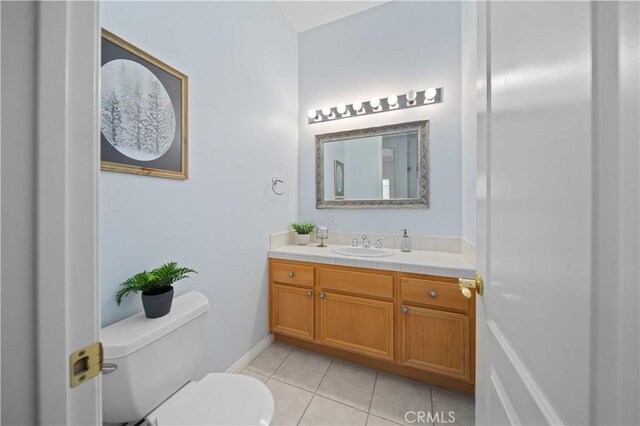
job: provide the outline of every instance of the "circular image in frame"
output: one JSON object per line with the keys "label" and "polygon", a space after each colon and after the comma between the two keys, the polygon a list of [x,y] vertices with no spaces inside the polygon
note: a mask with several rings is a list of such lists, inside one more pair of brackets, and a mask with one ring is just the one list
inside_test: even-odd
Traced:
{"label": "circular image in frame", "polygon": [[101,66],[101,132],[110,144],[123,155],[138,161],[152,161],[164,155],[170,147],[175,137],[176,127],[175,112],[168,93],[162,84],[152,72],[137,62],[125,59],[115,59]]}

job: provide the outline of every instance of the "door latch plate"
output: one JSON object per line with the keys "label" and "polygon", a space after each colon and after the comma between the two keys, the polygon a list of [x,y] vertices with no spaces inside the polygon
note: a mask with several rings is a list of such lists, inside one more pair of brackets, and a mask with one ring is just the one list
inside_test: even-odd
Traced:
{"label": "door latch plate", "polygon": [[96,376],[101,372],[103,360],[103,351],[101,342],[96,342],[71,354],[69,359],[70,361],[70,387],[75,387],[87,381]]}

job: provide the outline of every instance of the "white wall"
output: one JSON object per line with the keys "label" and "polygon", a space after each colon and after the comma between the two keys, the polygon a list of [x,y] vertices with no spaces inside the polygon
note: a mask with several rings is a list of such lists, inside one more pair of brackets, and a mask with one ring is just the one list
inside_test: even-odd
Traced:
{"label": "white wall", "polygon": [[[101,6],[101,25],[189,76],[189,141],[190,179],[184,181],[102,172],[100,178],[100,246],[103,326],[142,310],[138,295],[129,296],[119,308],[112,299],[118,285],[134,273],[173,260],[196,269],[200,274],[175,286],[177,294],[196,289],[207,295],[211,304],[204,371],[224,371],[268,334],[267,250],[269,233],[286,229],[297,216],[297,36],[275,3],[189,2],[104,2]],[[273,175],[283,179],[286,196],[276,197],[270,186]]]}
{"label": "white wall", "polygon": [[[308,31],[300,34],[299,51],[299,201],[299,218],[330,226],[333,230],[356,230],[386,232],[396,232],[405,227],[412,233],[443,235],[461,235],[461,122],[460,99],[461,94],[460,21],[461,6],[459,2],[390,2],[385,4]],[[314,135],[345,130],[426,119],[430,119],[430,209],[315,210]],[[383,97],[392,93],[399,94],[411,89],[423,89],[428,86],[443,87],[444,102],[440,104],[324,123],[307,124],[307,109],[368,99],[373,96]],[[330,224],[330,214],[335,215],[336,224]]]}
{"label": "white wall", "polygon": [[463,1],[461,7],[461,124],[462,162],[461,203],[462,213],[461,236],[475,245],[476,239],[476,183],[477,131],[477,26],[477,5],[475,1]]}
{"label": "white wall", "polygon": [[2,425],[37,424],[36,377],[35,373],[36,357],[35,348],[36,336],[35,229],[36,141],[35,122],[36,104],[35,87],[36,83],[37,21],[37,6],[35,2],[1,2],[2,91],[1,96],[2,123],[1,144],[2,244],[1,250],[2,264],[2,292],[1,321],[2,325],[1,384]]}

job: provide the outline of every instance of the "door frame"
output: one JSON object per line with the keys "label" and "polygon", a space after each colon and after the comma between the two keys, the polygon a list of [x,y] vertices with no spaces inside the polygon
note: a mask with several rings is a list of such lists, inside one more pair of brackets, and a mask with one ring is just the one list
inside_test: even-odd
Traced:
{"label": "door frame", "polygon": [[69,354],[99,340],[100,323],[98,261],[98,184],[99,160],[99,79],[100,35],[98,2],[57,1],[38,3],[37,102],[37,179],[36,183],[37,271],[37,383],[39,424],[102,424],[100,375],[74,388],[70,387]]}

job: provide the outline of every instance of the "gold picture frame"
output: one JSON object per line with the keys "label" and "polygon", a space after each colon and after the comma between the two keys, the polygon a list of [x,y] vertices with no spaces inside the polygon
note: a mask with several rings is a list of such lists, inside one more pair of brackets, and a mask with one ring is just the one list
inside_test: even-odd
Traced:
{"label": "gold picture frame", "polygon": [[[180,118],[175,121],[180,123],[179,136],[174,136],[171,147],[179,141],[180,147],[180,158],[171,162],[172,169],[164,169],[160,167],[145,167],[141,162],[122,154],[121,157],[127,157],[127,161],[131,160],[130,164],[114,161],[105,160],[105,146],[108,150],[111,143],[102,141],[106,139],[101,132],[101,170],[127,173],[131,174],[188,180],[188,76],[179,71],[160,60],[103,28],[101,33],[103,46],[103,54],[101,66],[106,65],[105,56],[105,43],[109,43],[123,50],[123,55],[130,56],[130,60],[140,59],[139,64],[156,73],[164,72],[168,75],[166,78],[174,77],[179,80],[180,92],[179,96],[180,102]],[[172,108],[176,109],[172,98]],[[173,158],[178,155],[174,153]],[[174,148],[176,153],[178,148]]]}

